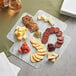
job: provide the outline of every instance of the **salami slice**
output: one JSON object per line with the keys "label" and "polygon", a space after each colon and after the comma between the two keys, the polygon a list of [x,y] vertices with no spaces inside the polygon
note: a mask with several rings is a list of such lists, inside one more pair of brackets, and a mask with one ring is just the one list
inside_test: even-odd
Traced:
{"label": "salami slice", "polygon": [[56,38],[61,41],[62,40],[64,40],[64,37],[63,36]]}
{"label": "salami slice", "polygon": [[48,32],[44,32],[43,37],[48,37],[49,35],[49,33]]}
{"label": "salami slice", "polygon": [[55,47],[57,48],[59,48],[63,45],[61,44],[57,42],[56,42]]}
{"label": "salami slice", "polygon": [[58,33],[60,30],[57,26],[55,29],[55,33]]}
{"label": "salami slice", "polygon": [[46,32],[50,32],[50,28],[48,28],[44,31]]}
{"label": "salami slice", "polygon": [[62,44],[64,41],[65,40],[59,41],[61,40],[57,40],[57,44],[58,43]]}
{"label": "salami slice", "polygon": [[53,27],[51,27],[50,30],[50,34],[53,34],[55,32],[55,28]]}
{"label": "salami slice", "polygon": [[42,43],[45,44],[49,41],[48,40],[47,37],[43,37],[42,39]]}
{"label": "salami slice", "polygon": [[60,32],[56,33],[57,37],[62,36],[62,31],[58,31]]}

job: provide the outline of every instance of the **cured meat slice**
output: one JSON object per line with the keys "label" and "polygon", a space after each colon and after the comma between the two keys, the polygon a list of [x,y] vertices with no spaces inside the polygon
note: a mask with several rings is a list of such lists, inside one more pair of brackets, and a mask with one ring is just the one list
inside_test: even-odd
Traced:
{"label": "cured meat slice", "polygon": [[64,37],[62,36],[57,38],[59,40],[64,40]]}
{"label": "cured meat slice", "polygon": [[44,32],[43,37],[48,37],[49,36],[49,32]]}
{"label": "cured meat slice", "polygon": [[55,47],[57,48],[59,48],[63,45],[61,44],[57,42],[56,42]]}
{"label": "cured meat slice", "polygon": [[65,40],[59,41],[61,40],[57,40],[57,44],[58,43],[62,44],[64,41]]}
{"label": "cured meat slice", "polygon": [[48,38],[47,37],[43,37],[42,39],[42,43],[45,44],[48,42]]}
{"label": "cured meat slice", "polygon": [[60,30],[57,26],[55,29],[55,33],[59,32]]}
{"label": "cured meat slice", "polygon": [[56,33],[57,37],[62,36],[62,31],[58,31],[60,32]]}
{"label": "cured meat slice", "polygon": [[50,28],[48,28],[44,31],[47,32],[51,33],[50,32]]}
{"label": "cured meat slice", "polygon": [[53,27],[51,27],[50,30],[50,34],[53,34],[55,32],[55,28]]}

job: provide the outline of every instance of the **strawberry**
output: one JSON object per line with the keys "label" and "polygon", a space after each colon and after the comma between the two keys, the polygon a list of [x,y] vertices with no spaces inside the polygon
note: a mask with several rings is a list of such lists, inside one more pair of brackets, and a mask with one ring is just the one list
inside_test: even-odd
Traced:
{"label": "strawberry", "polygon": [[26,42],[24,42],[21,47],[18,51],[19,53],[24,54],[30,52],[30,49]]}

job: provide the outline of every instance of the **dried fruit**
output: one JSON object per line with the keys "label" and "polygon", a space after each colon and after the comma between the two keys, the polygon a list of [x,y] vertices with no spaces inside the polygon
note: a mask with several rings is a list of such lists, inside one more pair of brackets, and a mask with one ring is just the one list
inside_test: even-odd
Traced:
{"label": "dried fruit", "polygon": [[41,38],[41,32],[36,31],[33,35],[35,36],[33,37],[40,38]]}
{"label": "dried fruit", "polygon": [[53,46],[53,44],[48,44],[48,47]]}
{"label": "dried fruit", "polygon": [[48,51],[55,51],[55,47],[56,48],[53,44],[48,44],[48,49],[47,47]]}

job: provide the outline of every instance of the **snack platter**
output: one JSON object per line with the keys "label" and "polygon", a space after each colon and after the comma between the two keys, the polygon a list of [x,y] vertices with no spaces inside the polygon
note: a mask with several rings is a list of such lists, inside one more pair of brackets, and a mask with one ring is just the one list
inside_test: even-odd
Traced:
{"label": "snack platter", "polygon": [[[55,56],[52,56],[49,58],[48,54],[49,55],[49,53],[52,53],[55,52],[55,54],[57,57],[51,60],[52,62],[57,61],[60,57],[65,49],[66,48],[71,40],[71,38],[68,36],[64,34],[64,32],[66,28],[68,26],[63,22],[54,17],[51,15],[41,10],[40,10],[33,16],[27,13],[23,13],[19,20],[17,21],[13,28],[11,29],[11,31],[8,33],[7,38],[13,42],[14,42],[13,46],[10,48],[10,52],[17,57],[21,59],[27,63],[35,67],[35,68],[38,68],[43,65],[48,63],[47,62],[52,63],[48,61],[51,57],[55,57]],[[55,44],[56,41],[57,41],[57,36],[55,34],[53,34],[51,36],[49,36],[48,41],[45,43],[42,42],[43,35],[45,31],[47,28],[52,28],[53,27],[55,28],[58,27],[63,33],[64,40],[61,40],[62,43],[61,47],[58,48],[56,48],[50,52],[48,52],[47,48],[48,44],[52,43],[52,44]],[[32,26],[32,25],[35,25],[34,30],[31,31],[30,29],[32,29],[33,28],[27,27],[27,32],[26,32],[28,36],[28,38],[25,36],[26,37],[25,40],[20,40],[22,37],[17,37],[15,36],[15,32],[17,32],[17,30],[19,27],[24,27],[24,26],[26,23],[22,21],[22,18],[28,15],[29,16],[32,17],[33,20],[32,20],[31,24],[29,25]],[[45,15],[46,17],[52,17],[53,20],[52,22],[52,24],[54,24],[53,26],[52,26],[48,23],[48,21],[46,20],[47,22],[43,21],[43,20],[38,20],[38,17],[40,17],[41,15]],[[36,27],[36,30],[38,30],[39,32],[41,32],[42,36],[41,38],[35,38],[33,34],[34,34],[34,31]],[[24,45],[28,47],[26,51],[27,53],[22,52],[21,50],[23,46],[22,45]],[[42,59],[38,59],[36,58],[36,60],[33,60],[33,58],[32,57],[35,56]],[[44,53],[45,51],[41,51],[41,49],[40,48],[42,48],[42,50],[45,50],[46,49],[46,53]],[[39,53],[39,52],[42,52],[42,53]],[[19,42],[18,40],[20,40]],[[36,44],[35,46],[34,44]],[[44,53],[44,55],[42,55]],[[19,27],[16,27],[19,26]],[[34,22],[33,21],[34,20]],[[53,21],[55,21],[53,22]],[[54,23],[55,22],[55,24]],[[38,25],[36,26],[36,25]],[[63,41],[65,41],[63,42]],[[38,52],[38,51],[40,51]],[[25,19],[25,18],[24,19]],[[34,23],[35,22],[35,23]],[[17,28],[17,29],[16,29]],[[25,28],[24,28],[25,29]],[[30,29],[29,29],[30,28]],[[25,31],[24,31],[25,32]],[[22,35],[21,35],[22,36]],[[18,38],[18,39],[17,39]],[[55,47],[55,46],[54,46]],[[42,55],[42,56],[41,55]]]}

